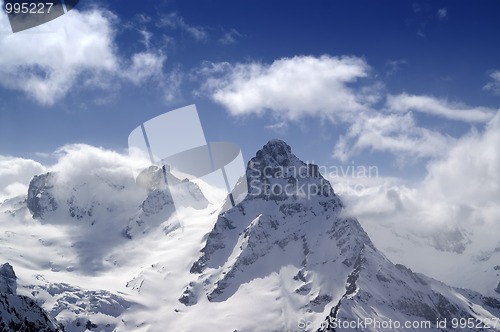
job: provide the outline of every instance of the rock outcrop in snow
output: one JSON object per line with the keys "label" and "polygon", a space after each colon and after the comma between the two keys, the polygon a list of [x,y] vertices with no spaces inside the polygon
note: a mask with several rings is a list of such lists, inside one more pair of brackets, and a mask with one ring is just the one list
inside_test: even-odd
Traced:
{"label": "rock outcrop in snow", "polygon": [[61,325],[49,314],[44,310],[33,300],[25,296],[17,295],[16,292],[17,287],[16,280],[16,276],[12,267],[8,262],[0,266],[0,331],[4,332],[17,331],[23,332],[34,331],[47,332],[64,331]]}
{"label": "rock outcrop in snow", "polygon": [[[168,220],[177,207],[191,207],[195,209],[202,209],[207,207],[209,203],[198,186],[187,179],[181,180],[173,175],[166,166],[163,167],[151,166],[140,174],[137,179],[137,183],[142,187],[147,189],[147,196],[141,204],[140,209],[130,221],[123,231],[124,236],[130,239],[137,235],[146,233],[150,229],[156,227],[163,222]],[[169,229],[172,230],[182,226],[179,224],[174,225],[170,225]]]}
{"label": "rock outcrop in snow", "polygon": [[53,187],[54,175],[53,173],[45,173],[47,174],[38,175],[34,177],[31,181],[29,185],[27,201],[27,205],[30,211],[32,212],[33,218],[38,218],[43,219],[47,212],[55,211],[57,209],[58,205],[51,191]]}
{"label": "rock outcrop in snow", "polygon": [[12,266],[8,263],[7,263],[0,265],[0,293],[16,295],[17,285],[16,276]]}

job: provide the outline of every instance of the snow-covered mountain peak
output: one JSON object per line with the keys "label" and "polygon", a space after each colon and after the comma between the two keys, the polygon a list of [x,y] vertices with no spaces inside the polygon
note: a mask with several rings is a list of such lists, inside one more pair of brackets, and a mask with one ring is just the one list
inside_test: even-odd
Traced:
{"label": "snow-covered mountain peak", "polygon": [[[191,273],[202,273],[199,283],[205,285],[205,291],[209,300],[218,302],[228,298],[243,284],[250,281],[248,276],[263,277],[268,273],[274,272],[279,273],[280,267],[288,265],[296,267],[290,279],[295,281],[297,293],[304,295],[301,301],[303,307],[320,309],[335,296],[329,291],[325,292],[321,287],[332,289],[333,285],[321,286],[310,281],[316,270],[329,269],[329,263],[337,261],[343,263],[334,273],[339,273],[347,277],[364,246],[374,246],[356,219],[341,217],[342,203],[333,190],[329,182],[319,174],[317,166],[304,163],[292,153],[291,149],[284,141],[272,140],[264,146],[248,164],[247,175],[249,186],[249,195],[238,205],[220,215],[213,229],[209,234],[199,260],[192,265]],[[203,289],[194,283],[187,288],[180,301],[192,305],[200,295],[190,289]]]}
{"label": "snow-covered mountain peak", "polygon": [[[430,330],[440,318],[449,322],[454,317],[496,317],[498,308],[496,300],[456,290],[412,272],[401,265],[396,266],[377,250],[367,234],[356,219],[344,217],[342,203],[327,181],[319,173],[316,166],[304,163],[293,154],[290,147],[282,141],[272,140],[250,160],[247,170],[249,195],[237,206],[221,214],[207,237],[199,258],[191,267],[192,278],[178,300],[188,308],[206,305],[207,301],[215,306],[239,298],[242,302],[241,294],[257,294],[261,302],[265,298],[274,303],[273,310],[277,310],[280,319],[266,321],[268,330],[290,331],[320,329],[325,331],[336,330],[334,323],[341,320],[350,321],[366,317],[376,321],[398,320],[398,322],[420,320],[429,321]],[[373,331],[403,330],[399,328],[388,329],[366,325],[362,330]],[[480,315],[469,308],[467,303],[473,303],[485,311]]]}
{"label": "snow-covered mountain peak", "polygon": [[[278,139],[273,139],[263,146],[249,162],[247,168],[247,176],[251,171],[265,173],[266,176],[279,177],[298,176],[296,175],[307,176],[307,165],[293,154],[289,145],[283,141]],[[292,169],[302,173],[296,174],[291,174]]]}
{"label": "snow-covered mountain peak", "polygon": [[163,192],[167,197],[166,201],[181,206],[189,206],[198,209],[206,208],[208,204],[208,201],[197,184],[186,178],[182,180],[171,173],[168,165],[160,167],[153,165],[141,172],[136,179],[136,183],[147,190],[150,197],[154,193]]}
{"label": "snow-covered mountain peak", "polygon": [[261,150],[257,151],[256,156],[253,160],[261,162],[263,165],[272,166],[288,166],[293,163],[298,161],[298,158],[291,152],[291,148],[288,144],[281,140],[277,139],[273,139],[266,143]]}
{"label": "snow-covered mountain peak", "polygon": [[286,200],[299,200],[303,201],[322,198],[330,200],[333,199],[341,206],[339,199],[334,193],[333,189],[329,182],[323,178],[319,171],[318,166],[313,164],[306,164],[293,154],[289,145],[279,139],[274,139],[270,141],[249,161],[246,172],[248,187],[248,199],[262,198],[281,201]]}

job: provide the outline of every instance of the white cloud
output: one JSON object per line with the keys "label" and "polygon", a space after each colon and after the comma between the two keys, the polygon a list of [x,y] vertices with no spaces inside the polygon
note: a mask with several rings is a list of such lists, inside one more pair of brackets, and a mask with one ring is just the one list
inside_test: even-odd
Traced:
{"label": "white cloud", "polygon": [[[377,224],[385,225],[401,234],[407,232],[430,238],[449,231],[460,230],[467,230],[469,235],[485,236],[483,232],[497,234],[500,229],[500,206],[496,200],[500,195],[500,151],[497,146],[500,141],[500,115],[496,115],[490,122],[483,133],[473,133],[454,142],[443,156],[435,159],[429,163],[426,176],[421,183],[404,183],[400,180],[383,178],[365,179],[352,178],[333,180],[344,189],[341,193],[351,214],[357,216],[370,229],[375,229]],[[495,237],[486,239],[478,245],[491,250],[499,240]],[[448,249],[454,246],[446,242],[438,243]],[[345,186],[346,180],[350,180],[349,185]]]}
{"label": "white cloud", "polygon": [[492,109],[483,107],[471,107],[458,103],[451,103],[445,100],[439,99],[433,97],[427,96],[410,95],[406,93],[403,93],[398,95],[388,95],[386,105],[389,110],[393,112],[405,113],[409,111],[413,111],[425,113],[453,120],[469,122],[486,122],[492,118],[497,111]]}
{"label": "white cloud", "polygon": [[490,74],[490,79],[491,77],[492,81],[486,84],[483,88],[483,90],[490,91],[494,94],[496,95],[500,95],[500,71],[496,70],[498,71],[495,71]]}
{"label": "white cloud", "polygon": [[265,128],[273,131],[277,133],[278,133],[282,134],[286,132],[288,128],[288,123],[284,121],[283,121],[268,125]]}
{"label": "white cloud", "polygon": [[69,181],[77,183],[90,175],[98,174],[105,171],[109,176],[118,175],[123,178],[124,174],[132,180],[132,169],[136,166],[143,165],[141,161],[131,159],[126,155],[121,154],[117,152],[104,149],[83,144],[66,145],[58,149],[55,153],[58,159],[57,163],[49,168],[50,171],[56,171],[62,175],[58,178],[62,181]]}
{"label": "white cloud", "polygon": [[176,13],[171,13],[167,15],[162,17],[158,23],[159,26],[163,27],[167,27],[171,29],[184,31],[190,35],[195,39],[199,41],[207,40],[208,34],[206,30],[202,27],[189,25],[185,22],[184,18],[180,16]]}
{"label": "white cloud", "polygon": [[334,156],[343,161],[366,149],[377,151],[389,152],[397,154],[417,158],[439,156],[448,149],[453,140],[452,138],[416,125],[411,114],[400,115],[394,114],[383,115],[372,112],[366,112],[360,114],[351,125],[345,135],[341,135],[334,149]]}
{"label": "white cloud", "polygon": [[163,91],[163,95],[166,102],[172,102],[181,95],[181,85],[184,79],[184,73],[178,68],[174,68],[176,69],[171,70],[168,74],[163,76],[160,85]]}
{"label": "white cloud", "polygon": [[[57,200],[64,201],[77,194],[77,198],[83,202],[88,202],[92,199],[96,199],[103,207],[118,207],[135,211],[144,198],[145,190],[135,184],[134,172],[143,168],[144,162],[138,159],[132,159],[127,155],[97,147],[81,144],[65,145],[51,155],[58,159],[53,166],[44,166],[35,161],[27,159],[0,156],[0,202],[7,198],[27,193],[29,183],[33,176],[49,172],[55,172],[56,176],[53,192]],[[75,192],[74,188],[81,189]]]}
{"label": "white cloud", "polygon": [[142,38],[142,42],[146,49],[150,49],[151,47],[151,41],[153,37],[153,35],[151,32],[144,28],[140,29],[138,31]]}
{"label": "white cloud", "polygon": [[113,42],[114,34],[112,23],[115,18],[110,12],[93,10],[84,12],[73,10],[65,15],[41,26],[19,33],[11,34],[7,17],[2,11],[0,15],[0,74],[2,78],[0,84],[8,88],[23,91],[43,105],[51,105],[64,96],[73,86],[77,78],[84,73],[94,75],[117,70],[118,62]]}
{"label": "white cloud", "polygon": [[10,157],[4,156],[0,156],[0,202],[6,199],[19,195],[26,194],[29,183],[32,177],[45,171],[45,167],[35,161],[27,159]]}
{"label": "white cloud", "polygon": [[424,183],[428,193],[432,193],[440,198],[454,204],[465,204],[475,209],[485,208],[493,202],[500,210],[500,206],[494,198],[500,197],[500,151],[498,147],[500,140],[500,114],[498,114],[489,122],[484,134],[474,132],[459,140],[455,146],[450,151],[445,158],[432,162],[429,167],[429,174]]}
{"label": "white cloud", "polygon": [[160,53],[160,54],[149,52],[140,52],[142,53],[137,53],[132,56],[131,63],[130,67],[123,71],[122,75],[136,85],[140,85],[145,81],[151,78],[156,77],[161,77],[163,73],[163,65],[166,60],[166,56]]}
{"label": "white cloud", "polygon": [[[224,106],[232,116],[238,116],[271,114],[274,123],[280,123],[280,129],[289,121],[295,121],[308,117],[316,117],[345,125],[346,132],[341,134],[334,150],[334,157],[344,161],[353,156],[366,150],[378,151],[392,153],[400,160],[441,157],[457,140],[447,134],[417,125],[413,112],[427,113],[437,118],[474,123],[485,123],[495,116],[498,110],[484,107],[473,107],[429,96],[408,94],[386,95],[385,88],[380,82],[362,80],[369,77],[371,68],[362,58],[352,57],[335,57],[326,55],[321,57],[303,56],[279,59],[270,64],[264,64],[256,62],[231,64],[227,63],[207,63],[198,71],[199,75],[206,78],[203,88],[214,101]],[[402,60],[387,63],[393,69],[406,62]],[[379,106],[379,101],[386,96],[385,106]],[[276,130],[275,126],[267,126]]]}
{"label": "white cloud", "polygon": [[264,64],[255,62],[242,64],[219,63],[204,67],[201,72],[212,76],[205,82],[204,88],[210,93],[213,100],[225,106],[232,115],[264,114],[267,110],[272,110],[274,115],[285,120],[297,120],[305,116],[317,116],[333,120],[338,117],[351,117],[353,112],[358,112],[366,108],[368,101],[372,101],[378,98],[377,93],[368,89],[358,92],[349,85],[369,76],[370,68],[363,59],[355,57],[334,57],[325,55],[320,57],[306,56],[279,59],[270,64]]}
{"label": "white cloud", "polygon": [[67,95],[72,90],[79,88],[89,88],[107,90],[117,82],[127,81],[139,85],[151,78],[155,78],[160,82],[166,56],[161,52],[151,49],[150,40],[151,36],[147,30],[141,30],[140,33],[147,51],[134,53],[128,61],[120,56],[115,41],[117,17],[107,10],[78,11],[74,9],[58,19],[20,33],[11,33],[7,16],[0,11],[0,74],[2,78],[0,86],[23,92],[40,104],[47,106],[52,106]]}

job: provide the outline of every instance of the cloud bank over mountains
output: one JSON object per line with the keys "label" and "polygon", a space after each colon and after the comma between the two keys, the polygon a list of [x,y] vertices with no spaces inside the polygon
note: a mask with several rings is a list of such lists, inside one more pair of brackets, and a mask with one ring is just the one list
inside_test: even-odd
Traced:
{"label": "cloud bank over mountains", "polygon": [[[487,125],[484,132],[474,132],[453,142],[449,149],[442,151],[442,156],[434,158],[428,165],[426,175],[420,183],[412,183],[400,178],[388,178],[384,177],[362,178],[352,177],[349,173],[330,177],[331,182],[347,205],[348,211],[359,218],[363,224],[393,224],[395,228],[406,229],[415,234],[427,234],[458,229],[487,234],[495,234],[492,230],[499,229],[500,207],[491,197],[500,197],[500,154],[497,145],[500,140],[500,116],[496,115]],[[58,159],[54,165],[44,165],[32,160],[8,157],[0,157],[0,183],[4,189],[1,193],[0,198],[4,199],[13,195],[26,194],[27,185],[33,175],[49,171],[56,171],[60,181],[71,183],[84,183],[87,177],[101,174],[124,182],[134,181],[133,169],[138,165],[126,155],[113,151],[82,144],[66,145],[53,153]],[[488,237],[484,244],[494,245],[496,240]]]}
{"label": "cloud bank over mountains", "polygon": [[459,232],[466,237],[457,239],[462,242],[468,242],[467,238],[473,238],[485,251],[492,250],[498,245],[498,239],[493,235],[500,227],[500,205],[492,197],[500,197],[500,153],[497,147],[500,137],[500,115],[497,114],[487,125],[483,133],[473,132],[453,143],[447,152],[443,151],[442,156],[436,158],[428,164],[426,176],[421,182],[408,182],[403,179],[391,178],[360,179],[346,177],[337,179],[337,187],[343,190],[343,197],[351,214],[357,216],[367,229],[381,225],[389,227],[398,232],[407,232],[427,236]]}

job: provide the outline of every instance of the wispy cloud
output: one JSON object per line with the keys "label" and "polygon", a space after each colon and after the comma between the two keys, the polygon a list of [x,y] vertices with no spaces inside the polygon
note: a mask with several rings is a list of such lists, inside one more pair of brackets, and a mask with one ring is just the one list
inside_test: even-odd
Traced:
{"label": "wispy cloud", "polygon": [[208,37],[208,33],[206,29],[202,27],[198,26],[191,25],[186,22],[183,17],[182,17],[176,13],[171,13],[164,16],[159,20],[158,25],[162,27],[166,27],[175,30],[179,30],[188,33],[190,36],[199,41],[205,41]]}
{"label": "wispy cloud", "polygon": [[238,38],[242,36],[237,30],[233,28],[228,31],[225,32],[223,36],[219,39],[219,43],[225,45],[230,45],[236,43]]}
{"label": "wispy cloud", "polygon": [[448,12],[446,8],[441,8],[437,10],[437,16],[439,20],[443,20],[447,18],[448,16]]}
{"label": "wispy cloud", "polygon": [[420,4],[414,2],[413,4],[412,2],[412,9],[414,13],[418,13],[422,11],[422,8]]}
{"label": "wispy cloud", "polygon": [[166,102],[171,102],[180,97],[181,95],[181,85],[184,80],[184,74],[179,68],[175,68],[168,73],[164,75],[160,83],[160,86],[163,91],[163,97]]}
{"label": "wispy cloud", "polygon": [[136,85],[140,85],[141,84],[148,79],[156,77],[157,78],[161,77],[163,73],[163,65],[166,60],[166,56],[160,53],[146,52],[140,52],[142,53],[137,53],[132,56],[131,62],[130,66],[123,71],[121,75]]}
{"label": "wispy cloud", "polygon": [[449,16],[448,8],[440,8],[436,9],[430,2],[428,3],[413,3],[411,7],[413,12],[413,16],[405,21],[409,24],[416,26],[416,35],[422,38],[427,38],[427,28],[434,25],[435,22],[448,20]]}
{"label": "wispy cloud", "polygon": [[265,128],[273,131],[277,133],[282,134],[286,132],[288,128],[288,123],[283,121],[282,122],[278,122],[273,124],[267,125]]}
{"label": "wispy cloud", "polygon": [[388,77],[395,75],[399,71],[401,67],[408,64],[408,63],[405,59],[401,59],[399,60],[389,60],[386,62],[386,66],[387,70],[386,75]]}
{"label": "wispy cloud", "polygon": [[493,72],[489,75],[492,80],[492,81],[486,84],[483,88],[483,90],[489,91],[496,95],[500,95],[500,71],[498,70]]}
{"label": "wispy cloud", "polygon": [[355,118],[354,122],[350,124],[346,134],[341,135],[334,149],[333,156],[344,162],[355,155],[365,150],[388,152],[395,154],[402,158],[403,156],[413,158],[430,158],[440,156],[442,152],[447,150],[450,145],[454,140],[450,137],[428,129],[417,126],[411,114],[400,115],[396,114],[383,115],[373,111],[361,113]]}
{"label": "wispy cloud", "polygon": [[389,110],[393,112],[404,113],[411,111],[426,113],[448,119],[469,122],[487,122],[496,114],[496,110],[483,107],[471,107],[458,103],[452,103],[445,100],[428,96],[410,95],[406,93],[403,93],[398,95],[388,95],[386,105]]}
{"label": "wispy cloud", "polygon": [[151,32],[150,32],[144,28],[142,29],[140,29],[139,32],[142,37],[142,41],[141,41],[146,49],[150,49],[151,45],[151,41],[153,36]]}

